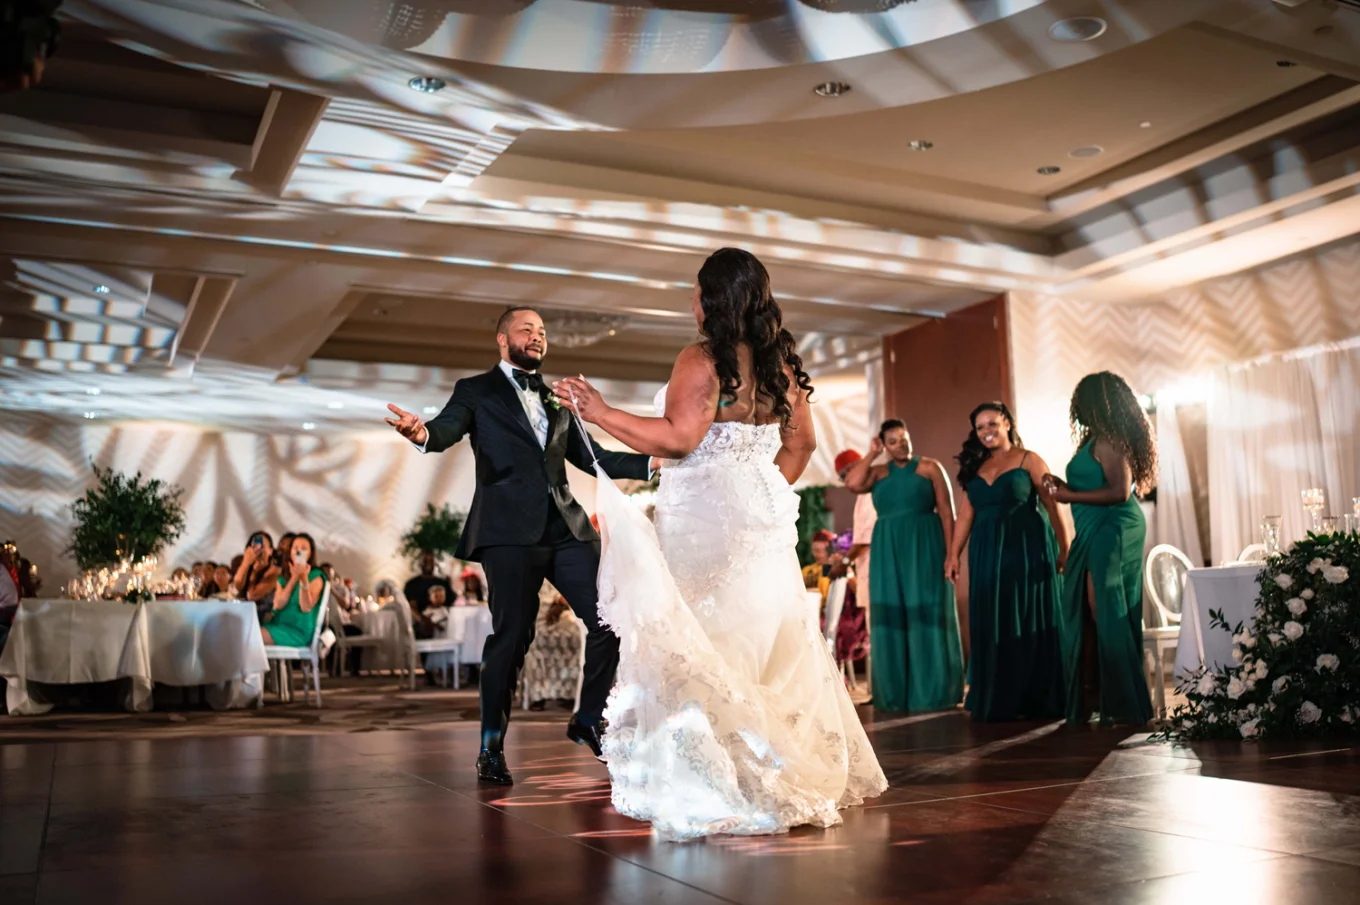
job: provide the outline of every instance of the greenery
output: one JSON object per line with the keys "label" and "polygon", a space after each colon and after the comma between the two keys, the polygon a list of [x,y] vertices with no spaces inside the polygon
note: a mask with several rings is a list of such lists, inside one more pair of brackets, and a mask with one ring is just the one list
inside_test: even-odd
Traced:
{"label": "greenery", "polygon": [[1295,738],[1312,736],[1360,734],[1360,536],[1353,532],[1309,536],[1286,553],[1269,558],[1260,576],[1258,601],[1251,627],[1227,624],[1221,611],[1210,611],[1212,629],[1232,632],[1235,663],[1213,670],[1203,668],[1179,685],[1189,702],[1173,709],[1162,739],[1243,738]]}
{"label": "greenery", "polygon": [[433,504],[427,504],[426,510],[417,520],[413,528],[401,538],[401,554],[418,566],[421,554],[427,550],[439,555],[453,556],[458,547],[464,522],[464,514],[453,510],[447,503],[437,510]]}
{"label": "greenery", "polygon": [[797,553],[800,563],[805,565],[812,562],[811,549],[811,539],[817,531],[832,528],[833,514],[825,501],[825,491],[830,485],[817,485],[797,491],[800,499],[797,527],[798,536]]}
{"label": "greenery", "polygon": [[116,564],[123,559],[136,561],[146,556],[154,556],[180,536],[185,526],[184,514],[180,501],[183,490],[156,479],[144,479],[140,471],[131,477],[92,465],[97,483],[72,505],[75,525],[68,552],[72,553],[81,569],[88,570]]}

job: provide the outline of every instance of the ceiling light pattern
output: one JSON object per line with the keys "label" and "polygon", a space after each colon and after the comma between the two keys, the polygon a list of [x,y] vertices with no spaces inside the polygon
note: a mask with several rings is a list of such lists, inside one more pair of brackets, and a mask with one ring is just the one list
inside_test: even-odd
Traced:
{"label": "ceiling light pattern", "polygon": [[627,316],[589,312],[545,309],[541,312],[550,345],[558,345],[567,348],[579,348],[592,345],[626,327],[630,321]]}

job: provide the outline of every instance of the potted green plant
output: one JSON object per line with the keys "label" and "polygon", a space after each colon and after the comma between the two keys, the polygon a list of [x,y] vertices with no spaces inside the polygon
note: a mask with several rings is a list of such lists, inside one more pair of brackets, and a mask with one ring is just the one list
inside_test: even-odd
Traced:
{"label": "potted green plant", "polygon": [[438,557],[455,555],[460,541],[464,518],[464,514],[451,508],[447,503],[438,509],[432,504],[427,504],[426,509],[417,520],[414,526],[401,539],[401,554],[417,567],[423,551],[431,551]]}
{"label": "potted green plant", "polygon": [[139,472],[130,477],[92,464],[97,483],[71,506],[75,523],[69,548],[81,570],[89,570],[114,565],[124,560],[137,561],[144,557],[155,555],[181,535],[186,524],[181,503],[182,489],[157,479],[147,479]]}

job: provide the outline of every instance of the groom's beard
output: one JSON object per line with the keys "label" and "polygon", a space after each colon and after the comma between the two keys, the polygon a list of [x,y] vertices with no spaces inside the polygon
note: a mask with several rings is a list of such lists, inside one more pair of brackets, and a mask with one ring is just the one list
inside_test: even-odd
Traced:
{"label": "groom's beard", "polygon": [[543,359],[545,355],[535,358],[530,355],[525,348],[512,348],[509,351],[509,357],[511,362],[515,367],[525,371],[536,371],[541,368]]}

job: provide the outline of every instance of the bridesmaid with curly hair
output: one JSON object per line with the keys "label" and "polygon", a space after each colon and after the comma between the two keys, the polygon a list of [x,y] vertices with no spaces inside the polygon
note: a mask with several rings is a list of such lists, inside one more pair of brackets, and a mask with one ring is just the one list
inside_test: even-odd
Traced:
{"label": "bridesmaid with curly hair", "polygon": [[1084,376],[1071,398],[1070,422],[1079,447],[1066,469],[1067,482],[1050,475],[1045,479],[1055,500],[1071,505],[1076,532],[1070,555],[1063,603],[1069,723],[1084,723],[1097,711],[1101,722],[1140,726],[1152,719],[1153,711],[1143,667],[1142,640],[1142,558],[1147,526],[1136,496],[1149,490],[1156,481],[1156,449],[1150,424],[1129,385],[1116,374],[1106,371]]}
{"label": "bridesmaid with curly hair", "polygon": [[952,580],[957,579],[963,546],[969,546],[969,615],[971,650],[966,708],[977,721],[1057,718],[1066,711],[1066,695],[1060,606],[1062,591],[1060,576],[1067,556],[1066,530],[1044,481],[1049,469],[1039,456],[1023,448],[1011,411],[1001,401],[980,404],[970,415],[971,430],[959,456],[959,483],[966,493],[961,498],[946,574]]}

